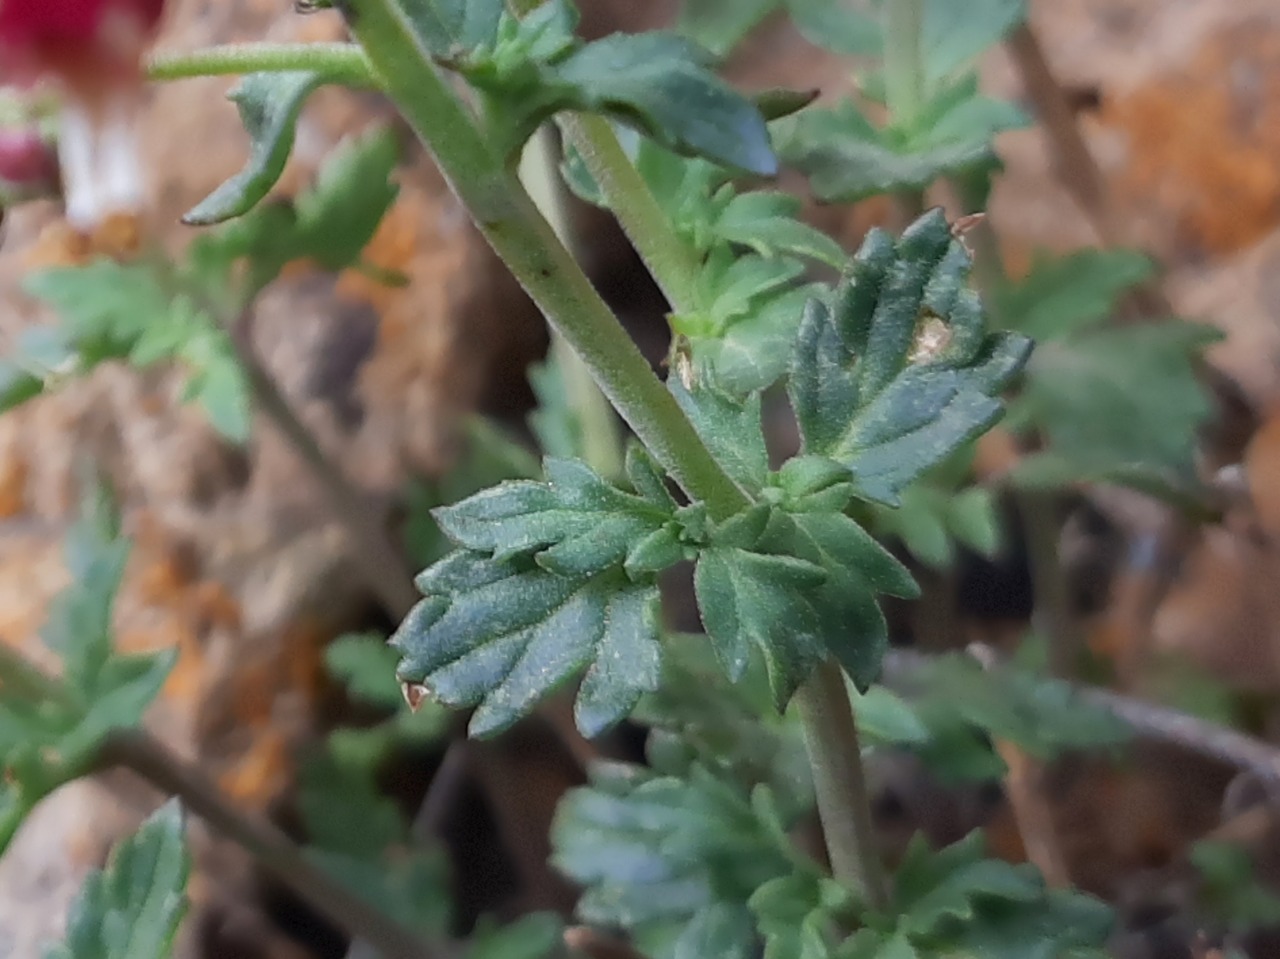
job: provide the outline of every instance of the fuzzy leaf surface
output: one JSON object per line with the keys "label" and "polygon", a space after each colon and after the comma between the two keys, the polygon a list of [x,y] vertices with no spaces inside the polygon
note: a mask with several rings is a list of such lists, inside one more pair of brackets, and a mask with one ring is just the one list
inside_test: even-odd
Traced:
{"label": "fuzzy leaf surface", "polygon": [[668,378],[668,388],[701,437],[732,479],[748,491],[758,491],[765,483],[768,473],[768,458],[761,418],[761,403],[759,394],[752,394],[743,400],[738,400],[711,382],[701,380],[687,387],[678,376]]}
{"label": "fuzzy leaf surface", "polygon": [[658,530],[673,517],[669,499],[657,502],[615,488],[580,461],[547,459],[544,464],[547,481],[511,480],[474,495],[454,505],[440,508],[432,513],[442,529],[455,543],[469,550],[491,553],[497,560],[531,554],[538,565],[551,572],[567,576],[589,576],[621,563],[635,542]]}
{"label": "fuzzy leaf surface", "polygon": [[715,75],[708,51],[675,34],[654,32],[636,34],[615,34],[579,48],[549,69],[548,80],[564,101],[563,106],[605,113],[639,127],[644,133],[673,150],[688,155],[701,156],[732,169],[761,176],[772,176],[778,169],[763,117],[751,101],[732,89]]}
{"label": "fuzzy leaf surface", "polygon": [[902,488],[992,425],[1003,411],[997,395],[1026,361],[1031,342],[1017,334],[987,332],[979,297],[964,285],[971,265],[965,249],[952,237],[943,213],[935,209],[917,220],[896,244],[879,230],[868,236],[830,307],[814,300],[806,311],[793,357],[788,391],[801,428],[805,453],[823,455],[850,468],[859,497],[894,506]]}
{"label": "fuzzy leaf surface", "polygon": [[592,737],[625,717],[642,693],[657,684],[660,651],[657,634],[657,587],[650,583],[634,584],[616,567],[594,575],[570,577],[548,571],[523,558],[503,561],[469,551],[457,551],[421,574],[418,585],[427,597],[409,615],[390,641],[403,656],[397,671],[400,681],[423,684],[434,698],[451,707],[477,706],[469,728],[474,736],[491,736],[509,727],[564,682],[586,669],[575,706],[575,717],[584,734]]}
{"label": "fuzzy leaf surface", "polygon": [[907,571],[841,510],[848,497],[847,490],[833,508],[791,513],[760,504],[718,526],[698,555],[694,576],[695,595],[707,635],[726,674],[735,681],[742,676],[754,654],[762,656],[776,708],[782,708],[816,665],[833,653],[861,689],[878,676],[887,639],[887,628],[875,598],[878,592],[913,597],[917,590]]}
{"label": "fuzzy leaf surface", "polygon": [[[579,461],[546,459],[546,481],[517,480],[506,482],[433,513],[442,530],[463,549],[438,562],[419,577],[419,587],[427,597],[407,619],[391,642],[404,655],[397,674],[402,681],[424,684],[439,701],[452,706],[479,706],[470,723],[473,735],[488,735],[507,727],[559,684],[586,669],[575,711],[582,730],[592,736],[623,718],[644,691],[654,687],[658,671],[656,567],[629,559],[664,531],[678,528],[674,501],[645,458],[633,452],[627,465],[639,495],[612,486]],[[677,548],[666,559],[677,563],[683,555]]]}

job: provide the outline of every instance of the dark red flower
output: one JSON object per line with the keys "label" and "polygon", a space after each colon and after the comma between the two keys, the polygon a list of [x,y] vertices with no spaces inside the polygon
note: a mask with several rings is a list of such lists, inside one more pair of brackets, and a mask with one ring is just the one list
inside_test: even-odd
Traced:
{"label": "dark red flower", "polygon": [[164,0],[0,0],[0,69],[10,82],[32,82],[44,78],[57,79],[86,91],[105,82],[137,80],[141,57],[158,25],[164,6]]}
{"label": "dark red flower", "polygon": [[58,133],[58,147],[68,219],[76,228],[91,229],[108,214],[138,212],[146,187],[137,151],[136,124],[143,82],[142,59],[157,29],[166,0],[0,0],[0,82],[27,86],[47,82],[62,92],[63,102]]}
{"label": "dark red flower", "polygon": [[0,129],[0,193],[9,198],[25,198],[50,195],[56,192],[59,179],[58,161],[53,144],[43,136],[37,126],[33,124]]}

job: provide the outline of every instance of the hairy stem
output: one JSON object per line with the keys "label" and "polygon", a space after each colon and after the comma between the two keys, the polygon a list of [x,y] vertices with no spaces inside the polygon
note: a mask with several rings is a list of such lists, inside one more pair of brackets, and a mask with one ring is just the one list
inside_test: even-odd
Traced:
{"label": "hairy stem", "polygon": [[675,231],[638,171],[626,154],[608,121],[598,116],[570,113],[559,120],[567,140],[577,149],[608,205],[674,311],[681,312],[691,310],[696,304],[696,287],[699,265],[693,251]]}
{"label": "hairy stem", "polygon": [[146,70],[148,78],[154,81],[167,81],[217,75],[237,75],[260,72],[310,71],[322,74],[332,82],[361,87],[375,86],[375,82],[367,60],[359,46],[349,43],[264,43],[220,44],[188,53],[156,53],[148,61]]}
{"label": "hairy stem", "polygon": [[504,158],[486,141],[477,124],[436,69],[399,0],[347,0],[349,26],[364,47],[376,75],[430,153],[486,239],[554,327],[584,361],[604,393],[640,439],[692,497],[705,502],[713,519],[724,519],[746,506],[748,498],[714,459],[676,403],[537,208]]}
{"label": "hairy stem", "polygon": [[[921,39],[923,24],[923,0],[886,0],[883,10],[885,41],[884,58],[885,92],[889,124],[906,131],[911,128],[924,101],[924,72],[921,49]],[[901,233],[924,212],[924,190],[900,190],[893,194],[893,209],[890,225],[895,232]]]}
{"label": "hairy stem", "polygon": [[[549,360],[558,368],[564,385],[569,405],[578,420],[582,435],[582,454],[589,466],[606,478],[615,479],[621,476],[624,469],[621,439],[613,410],[592,377],[591,372],[563,338],[553,328]],[[576,257],[574,233],[566,189],[558,171],[556,145],[553,130],[545,124],[536,134],[526,149],[521,166],[521,180],[563,244]]]}
{"label": "hairy stem", "polygon": [[923,0],[886,0],[884,7],[884,30],[885,34],[884,69],[886,104],[894,125],[907,130],[915,121],[924,103],[924,74],[922,55]]}
{"label": "hairy stem", "polygon": [[802,722],[813,775],[816,797],[833,876],[859,893],[874,907],[881,908],[887,904],[887,889],[875,841],[858,731],[842,669],[833,659],[822,664],[796,694],[795,703]]}
{"label": "hairy stem", "polygon": [[215,829],[250,852],[262,866],[323,914],[332,919],[350,935],[362,937],[374,945],[385,959],[426,959],[434,952],[416,934],[365,901],[312,862],[291,840],[269,822],[248,816],[234,806],[199,770],[184,762],[161,743],[141,730],[131,729],[111,733],[98,753],[101,768],[122,767],[131,770],[166,794],[180,798],[184,806],[203,818]]}

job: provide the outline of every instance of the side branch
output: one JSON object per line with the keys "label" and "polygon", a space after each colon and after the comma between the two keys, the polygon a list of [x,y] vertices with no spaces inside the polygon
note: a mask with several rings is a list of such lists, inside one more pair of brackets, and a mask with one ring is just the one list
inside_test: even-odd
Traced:
{"label": "side branch", "polygon": [[245,848],[271,873],[317,909],[337,922],[349,935],[365,938],[387,959],[430,959],[432,951],[416,934],[365,901],[306,857],[304,852],[269,822],[244,814],[228,801],[211,781],[148,734],[131,728],[110,734],[99,751],[100,768],[120,767],[129,769],[166,794],[180,798],[184,806],[207,821],[218,832]]}

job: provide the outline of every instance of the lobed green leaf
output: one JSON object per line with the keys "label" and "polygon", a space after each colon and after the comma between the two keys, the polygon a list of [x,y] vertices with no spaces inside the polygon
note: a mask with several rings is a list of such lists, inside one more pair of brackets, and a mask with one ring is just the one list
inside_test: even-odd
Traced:
{"label": "lobed green leaf", "polygon": [[634,542],[661,528],[672,516],[669,495],[663,493],[667,502],[653,502],[612,487],[580,461],[547,459],[544,464],[548,481],[509,480],[452,506],[438,508],[433,514],[441,529],[455,542],[469,550],[489,552],[498,560],[533,553],[536,562],[548,571],[567,576],[591,576],[623,561]]}
{"label": "lobed green leaf", "polygon": [[419,576],[419,586],[427,597],[412,611],[390,641],[403,656],[397,672],[400,681],[424,685],[433,697],[450,706],[479,706],[469,723],[472,736],[490,736],[510,726],[559,685],[586,669],[575,707],[575,717],[584,734],[593,737],[625,717],[643,692],[656,686],[660,653],[657,636],[658,592],[653,584],[633,584],[615,568],[585,577],[562,576],[537,567],[461,551],[442,560]]}
{"label": "lobed green leaf", "polygon": [[1019,426],[1035,425],[1045,441],[1046,449],[1023,460],[1011,475],[1013,483],[1032,488],[1061,487],[1084,481],[1111,481],[1154,492],[1194,486],[1194,455],[1198,430],[1212,414],[1212,403],[1197,375],[1197,364],[1205,348],[1222,337],[1217,328],[1167,320],[1072,334],[1043,344],[1028,364],[1022,390],[1011,411]]}
{"label": "lobed green leaf", "polygon": [[[251,418],[248,387],[227,335],[196,301],[195,288],[155,264],[121,264],[99,259],[83,266],[37,271],[23,281],[27,293],[55,308],[61,324],[38,343],[35,356],[27,355],[28,365],[46,370],[45,385],[56,386],[60,378],[54,368],[82,371],[109,359],[126,359],[141,368],[176,360],[188,371],[182,399],[200,403],[213,426],[227,439],[241,443],[248,438]],[[50,356],[50,348],[62,355]]]}
{"label": "lobed green leaf", "polygon": [[127,543],[120,538],[117,519],[104,497],[92,498],[67,540],[67,565],[74,581],[54,598],[41,634],[46,644],[62,658],[62,676],[56,681],[43,675],[16,654],[6,657],[3,682],[0,686],[0,762],[6,783],[0,836],[6,844],[23,815],[48,793],[85,772],[105,736],[114,730],[136,725],[162,686],[177,657],[172,649],[148,654],[119,655],[112,648],[111,610],[128,555]]}
{"label": "lobed green leaf", "polygon": [[785,838],[762,817],[762,806],[694,766],[688,778],[656,777],[640,767],[599,764],[592,771],[592,785],[569,792],[558,810],[552,833],[554,866],[587,889],[577,908],[583,921],[630,930],[645,952],[659,959],[676,959],[694,948],[713,948],[715,955],[744,959],[754,954],[757,939],[746,903],[753,891],[766,881],[792,871]]}
{"label": "lobed green leaf", "polygon": [[185,889],[190,869],[190,857],[185,844],[183,817],[175,799],[160,809],[136,833],[116,847],[104,871],[91,873],[71,907],[64,942],[47,948],[44,959],[168,959],[187,904]]}
{"label": "lobed green leaf", "polygon": [[919,717],[930,730],[931,741],[920,750],[927,763],[942,760],[938,772],[978,778],[991,774],[993,766],[982,758],[991,756],[991,746],[977,742],[978,754],[968,753],[972,768],[954,762],[967,736],[992,737],[1013,742],[1032,756],[1046,761],[1072,750],[1113,749],[1131,740],[1132,730],[1108,711],[1084,704],[1069,683],[1040,676],[1027,669],[1011,666],[988,671],[970,656],[958,654],[935,659],[914,674],[906,691]]}
{"label": "lobed green leaf", "polygon": [[712,382],[702,380],[686,385],[678,376],[668,378],[668,388],[703,440],[730,477],[748,492],[756,492],[762,488],[768,475],[768,457],[761,421],[761,404],[759,394],[752,394],[742,401],[736,400]]}
{"label": "lobed green leaf", "polygon": [[250,156],[244,168],[222,184],[182,218],[188,225],[207,226],[245,214],[265,198],[278,181],[285,168],[295,140],[297,122],[306,101],[313,91],[327,82],[323,74],[307,71],[288,71],[251,74],[243,78],[227,95],[236,105],[243,125],[250,138]]}
{"label": "lobed green leaf", "polygon": [[966,251],[952,236],[942,211],[935,210],[918,219],[896,244],[878,230],[869,235],[830,307],[817,300],[806,310],[792,362],[789,392],[807,453],[824,455],[849,467],[860,498],[895,506],[902,488],[991,426],[1002,412],[997,395],[1027,359],[1031,343],[1021,336],[1005,333],[987,334],[978,297],[964,286],[970,264]]}
{"label": "lobed green leaf", "polygon": [[813,195],[825,202],[851,203],[877,194],[923,190],[940,177],[966,175],[999,165],[990,142],[996,133],[1025,126],[1028,118],[1010,104],[991,100],[977,93],[975,78],[969,78],[943,89],[908,130],[877,128],[850,99],[829,108],[810,108],[778,126],[779,153],[786,162],[808,176]]}
{"label": "lobed green leaf", "polygon": [[583,46],[547,70],[547,84],[555,88],[562,107],[603,113],[639,127],[646,135],[677,152],[704,157],[732,169],[761,176],[773,176],[778,168],[763,117],[751,101],[734,91],[711,71],[711,59],[706,50],[675,34],[652,32],[637,34],[616,34]]}

